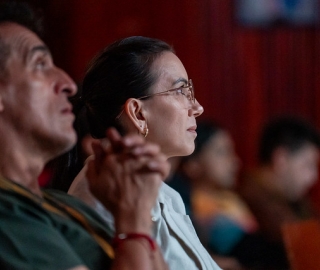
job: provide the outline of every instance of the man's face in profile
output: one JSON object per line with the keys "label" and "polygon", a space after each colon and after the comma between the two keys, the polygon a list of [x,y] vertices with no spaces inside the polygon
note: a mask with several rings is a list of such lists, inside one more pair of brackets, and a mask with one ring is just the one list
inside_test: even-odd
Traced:
{"label": "man's face in profile", "polygon": [[314,185],[318,178],[319,152],[316,146],[310,143],[306,143],[306,144],[296,151],[288,154],[286,164],[287,173],[288,191],[291,199],[296,200],[304,196],[313,185]]}
{"label": "man's face in profile", "polygon": [[76,93],[76,86],[70,77],[64,72],[54,65],[50,52],[41,39],[35,34],[23,26],[10,22],[0,24],[0,35],[2,39],[10,48],[10,53],[5,64],[7,78],[2,82],[0,82],[0,116],[3,129],[6,127],[8,132],[12,134],[13,139],[19,134],[19,143],[30,147],[32,152],[46,151],[49,159],[66,151],[73,146],[76,140],[76,136],[73,126],[74,116],[72,112],[72,107],[67,98]]}

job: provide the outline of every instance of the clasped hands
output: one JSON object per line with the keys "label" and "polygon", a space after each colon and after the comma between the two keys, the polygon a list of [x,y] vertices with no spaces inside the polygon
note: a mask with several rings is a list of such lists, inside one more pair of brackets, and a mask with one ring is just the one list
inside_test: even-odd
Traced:
{"label": "clasped hands", "polygon": [[137,135],[128,135],[123,137],[113,128],[109,128],[106,133],[106,139],[93,143],[94,158],[88,161],[87,177],[90,189],[93,195],[113,214],[115,221],[116,231],[121,232],[135,231],[136,232],[149,233],[152,225],[151,216],[151,210],[155,204],[161,182],[168,176],[170,166],[165,156],[161,153],[160,148],[156,145],[145,141],[144,137]]}

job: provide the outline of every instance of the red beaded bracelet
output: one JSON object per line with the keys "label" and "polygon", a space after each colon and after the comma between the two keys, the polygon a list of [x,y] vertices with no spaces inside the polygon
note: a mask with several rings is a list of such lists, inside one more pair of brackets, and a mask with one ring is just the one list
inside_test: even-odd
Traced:
{"label": "red beaded bracelet", "polygon": [[149,244],[152,251],[154,251],[156,250],[156,246],[155,242],[150,236],[146,234],[136,233],[123,233],[116,235],[113,239],[113,245],[115,248],[119,246],[119,244],[123,241],[131,239],[146,239]]}

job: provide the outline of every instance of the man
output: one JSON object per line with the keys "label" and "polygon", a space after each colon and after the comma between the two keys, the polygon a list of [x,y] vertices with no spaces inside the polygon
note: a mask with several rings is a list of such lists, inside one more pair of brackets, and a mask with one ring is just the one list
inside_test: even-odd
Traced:
{"label": "man", "polygon": [[282,117],[273,120],[265,126],[260,142],[259,155],[260,165],[258,169],[249,175],[247,177],[240,187],[240,191],[256,217],[265,239],[272,244],[273,252],[278,249],[280,254],[282,247],[282,239],[281,228],[284,223],[306,219],[314,216],[314,212],[310,205],[306,199],[306,194],[318,178],[319,153],[320,140],[319,133],[308,123],[298,118],[288,117]]}
{"label": "man", "polygon": [[160,184],[168,172],[168,165],[157,147],[151,144],[146,144],[142,138],[135,136],[121,138],[115,130],[109,130],[106,137],[110,140],[94,144],[95,159],[88,162],[88,177],[91,190],[95,195],[115,216],[116,236],[113,240],[114,247],[111,246],[110,231],[104,222],[89,208],[76,199],[60,192],[44,192],[40,189],[37,179],[47,162],[71,148],[76,143],[76,135],[73,126],[74,117],[68,98],[76,93],[76,85],[66,73],[54,65],[50,52],[47,47],[35,32],[37,28],[33,21],[34,16],[26,6],[10,1],[0,4],[0,198],[0,269],[167,269],[158,248],[150,236],[152,223],[150,213],[155,202]]}

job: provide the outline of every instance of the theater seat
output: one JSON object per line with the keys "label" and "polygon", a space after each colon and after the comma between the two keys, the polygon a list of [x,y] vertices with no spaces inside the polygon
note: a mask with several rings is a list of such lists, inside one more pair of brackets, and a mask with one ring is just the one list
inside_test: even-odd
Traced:
{"label": "theater seat", "polygon": [[291,223],[287,223],[282,226],[282,233],[288,257],[290,264],[292,270],[320,270],[320,222],[317,220],[307,220],[305,221],[295,222]]}

